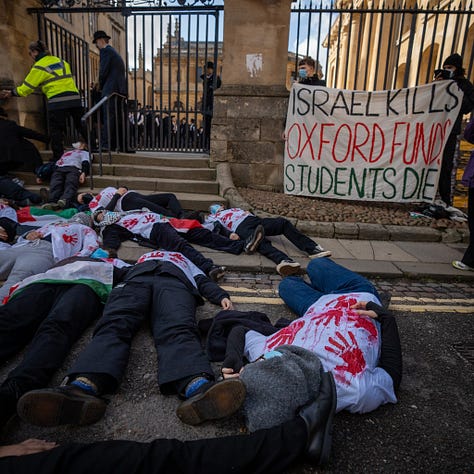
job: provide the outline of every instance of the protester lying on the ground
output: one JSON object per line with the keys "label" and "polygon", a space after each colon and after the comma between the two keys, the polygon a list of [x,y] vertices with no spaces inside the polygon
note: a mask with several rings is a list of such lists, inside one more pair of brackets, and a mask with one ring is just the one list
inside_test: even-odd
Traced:
{"label": "protester lying on the ground", "polygon": [[237,474],[260,473],[280,473],[296,463],[305,460],[314,465],[325,465],[330,455],[332,424],[332,398],[322,391],[318,398],[300,409],[293,419],[269,429],[263,429],[250,434],[188,441],[184,442],[174,439],[157,439],[148,443],[117,440],[96,442],[89,444],[70,443],[59,446],[53,442],[32,439],[14,445],[0,446],[0,471],[14,474],[49,474],[53,472],[73,474],[115,474],[168,473],[219,474],[230,472]]}
{"label": "protester lying on the ground", "polygon": [[161,392],[166,395],[177,393],[185,399],[195,396],[202,397],[217,407],[214,416],[220,418],[231,414],[239,408],[245,395],[245,389],[240,381],[228,380],[216,383],[210,363],[202,347],[195,318],[197,305],[203,304],[203,297],[225,310],[233,308],[229,294],[212,281],[195,265],[179,252],[156,251],[143,255],[134,266],[129,268],[121,283],[112,290],[104,308],[103,316],[96,325],[92,340],[80,354],[68,372],[67,385],[52,389],[36,390],[23,395],[17,405],[18,414],[27,422],[43,426],[52,426],[64,424],[89,424],[98,421],[105,413],[106,403],[102,396],[113,392],[118,388],[127,365],[133,338],[145,320],[149,319],[158,358],[158,382]]}
{"label": "protester lying on the ground", "polygon": [[82,203],[85,197],[89,200],[88,204],[91,211],[95,210],[102,207],[107,210],[120,212],[124,211],[148,209],[152,212],[170,217],[175,217],[180,218],[189,217],[189,213],[183,210],[180,203],[174,194],[168,193],[163,193],[151,195],[143,195],[135,191],[130,191],[125,185],[118,188],[108,187],[103,189],[99,194],[94,197],[89,193],[80,193],[77,197],[77,202]]}
{"label": "protester lying on the ground", "polygon": [[15,244],[9,250],[0,252],[0,279],[6,279],[0,290],[0,304],[9,293],[11,287],[18,282],[32,275],[44,272],[52,267],[54,263],[72,256],[88,256],[98,248],[100,244],[99,237],[92,228],[77,222],[63,222],[44,226],[20,236]]}
{"label": "protester lying on the ground", "polygon": [[73,207],[73,205],[76,201],[77,192],[80,184],[84,184],[86,176],[90,174],[91,156],[87,150],[87,145],[83,142],[77,142],[72,145],[73,149],[65,152],[55,164],[55,168],[50,179],[50,184],[49,197],[48,201],[43,207],[47,209],[61,209]]}
{"label": "protester lying on the ground", "polygon": [[0,364],[2,364],[30,342],[24,358],[17,367],[12,370],[0,387],[0,429],[16,412],[16,404],[20,397],[28,391],[46,387],[55,371],[59,369],[74,343],[93,320],[98,318],[112,286],[120,281],[124,274],[127,264],[121,261],[112,259],[100,260],[84,257],[72,257],[61,261],[45,272],[28,277],[11,288],[7,303],[0,307]]}
{"label": "protester lying on the ground", "polygon": [[[377,290],[368,280],[328,259],[318,259],[310,262],[307,271],[310,280],[309,284],[299,277],[288,277],[282,280],[279,286],[280,297],[299,317],[286,327],[274,332],[261,321],[259,330],[248,329],[256,326],[247,324],[245,313],[242,314],[242,323],[236,322],[234,328],[222,331],[222,325],[214,322],[211,328],[207,349],[211,360],[224,360],[222,372],[225,378],[238,376],[243,364],[243,356],[251,362],[284,344],[300,346],[316,353],[325,370],[333,373],[337,389],[337,411],[346,409],[354,413],[364,413],[376,409],[380,404],[397,402],[395,392],[399,386],[402,374],[402,360],[400,343],[396,321],[392,315],[381,307]],[[218,340],[228,333],[227,354],[222,354],[223,343]],[[218,314],[215,319],[221,319]]]}
{"label": "protester lying on the ground", "polygon": [[8,175],[0,176],[0,198],[4,198],[12,201],[15,205],[20,206],[40,205],[43,201],[40,195],[30,191],[26,189],[15,181],[13,177]]}
{"label": "protester lying on the ground", "polygon": [[136,237],[147,245],[157,249],[163,249],[181,252],[215,281],[223,276],[225,268],[216,265],[191,246],[188,241],[215,249],[229,252],[235,254],[239,254],[243,251],[249,253],[253,252],[263,236],[260,227],[244,242],[233,241],[217,234],[211,232],[203,227],[198,221],[194,220],[167,218],[161,215],[146,211],[131,211],[115,212],[98,209],[93,213],[94,223],[102,229],[103,247],[117,251],[122,241]]}
{"label": "protester lying on the ground", "polygon": [[[210,213],[205,222],[212,223],[216,222],[220,223],[227,232],[231,232],[237,234],[241,239],[245,239],[254,232],[255,228],[260,225],[263,227],[265,236],[272,236],[283,235],[299,249],[307,253],[309,258],[330,257],[331,251],[326,251],[319,245],[311,239],[300,232],[286,219],[281,217],[277,218],[260,218],[247,211],[237,208],[226,209],[220,204],[214,204],[209,207]],[[296,262],[283,252],[273,246],[269,240],[263,239],[260,243],[257,251],[277,264],[276,269],[280,275],[286,276],[300,272],[300,264]]]}
{"label": "protester lying on the ground", "polygon": [[5,201],[0,200],[0,250],[4,250],[9,249],[14,242],[16,237],[16,231],[18,224],[18,220],[16,212],[13,208],[4,202]]}
{"label": "protester lying on the ground", "polygon": [[14,120],[9,120],[6,111],[0,107],[0,175],[4,175],[13,170],[34,171],[37,166],[41,165],[42,161],[39,151],[29,139],[37,140],[46,143],[49,139],[42,134],[33,130],[20,126]]}
{"label": "protester lying on the ground", "polygon": [[94,219],[103,219],[107,220],[109,216],[115,216],[111,221],[120,215],[124,217],[102,228],[102,234],[104,247],[117,252],[122,242],[126,240],[133,240],[150,247],[159,249],[163,246],[158,242],[154,241],[144,233],[140,226],[133,227],[132,223],[140,220],[145,223],[156,222],[169,224],[176,232],[180,236],[190,243],[233,254],[238,256],[243,252],[250,254],[254,252],[264,237],[263,226],[257,226],[246,240],[237,240],[232,236],[226,237],[216,232],[212,232],[195,219],[186,219],[170,218],[146,211],[131,211],[119,213],[104,210],[102,218],[100,209],[93,213]]}

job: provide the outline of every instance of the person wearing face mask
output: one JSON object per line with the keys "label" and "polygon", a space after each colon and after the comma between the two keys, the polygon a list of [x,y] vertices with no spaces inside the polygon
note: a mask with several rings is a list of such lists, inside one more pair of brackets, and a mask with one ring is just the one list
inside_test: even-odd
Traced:
{"label": "person wearing face mask", "polygon": [[320,78],[319,74],[316,70],[316,64],[315,60],[310,57],[305,57],[299,61],[298,66],[298,83],[307,85],[311,85],[326,86],[326,81]]}
{"label": "person wearing face mask", "polygon": [[449,207],[452,205],[452,191],[451,180],[453,168],[453,161],[457,144],[457,137],[461,132],[462,116],[471,112],[474,108],[474,86],[465,76],[465,70],[462,66],[462,57],[456,53],[447,57],[443,64],[443,69],[437,70],[435,72],[434,80],[454,80],[464,93],[461,108],[447,141],[444,150],[438,186],[439,193],[442,201]]}

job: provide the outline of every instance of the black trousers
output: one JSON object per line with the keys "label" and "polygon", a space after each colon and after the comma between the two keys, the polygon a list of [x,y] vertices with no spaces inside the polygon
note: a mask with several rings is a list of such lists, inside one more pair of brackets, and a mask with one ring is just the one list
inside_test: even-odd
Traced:
{"label": "black trousers", "polygon": [[72,117],[75,129],[84,141],[87,135],[82,125],[81,120],[83,109],[82,107],[72,107],[74,108],[52,110],[48,110],[49,131],[51,142],[51,147],[53,154],[53,160],[56,161],[61,157],[64,152],[63,140],[63,136],[66,130],[66,124],[69,117]]}
{"label": "black trousers", "polygon": [[[297,230],[293,224],[285,218],[261,218],[254,216],[249,216],[237,227],[236,232],[240,237],[244,239],[250,235],[254,230],[256,226],[260,224],[264,227],[265,235],[270,236],[283,235],[299,249],[309,254],[316,245],[314,241]],[[285,253],[274,247],[269,240],[263,239],[258,248],[258,252],[271,260],[278,265],[282,260],[290,258]]]}
{"label": "black trousers", "polygon": [[146,206],[150,211],[170,217],[181,217],[183,210],[178,200],[174,194],[170,193],[162,193],[154,195],[143,195],[136,192],[128,192],[122,199],[121,203],[122,209],[126,211],[130,210],[141,209]]}
{"label": "black trousers", "polygon": [[41,202],[41,198],[39,195],[32,192],[24,188],[11,180],[11,178],[4,176],[0,176],[0,196],[10,199],[19,203],[28,199],[33,203],[37,204]]}
{"label": "black trousers", "polygon": [[60,199],[64,199],[66,202],[66,207],[72,207],[72,205],[76,200],[77,193],[79,186],[79,178],[82,171],[73,166],[65,166],[63,167],[56,167],[56,168],[51,177],[50,184],[50,200],[56,202]]}
{"label": "black trousers", "polygon": [[175,277],[157,274],[145,274],[137,276],[130,281],[120,284],[113,289],[105,306],[103,315],[95,327],[93,339],[80,355],[69,372],[69,376],[80,374],[106,374],[115,380],[115,386],[107,387],[111,391],[115,390],[120,382],[128,362],[132,340],[144,321],[149,319],[158,358],[158,381],[161,391],[166,394],[176,393],[179,380],[203,374],[212,379],[214,375],[207,357],[202,347],[195,317],[196,300],[185,284]]}
{"label": "black trousers", "polygon": [[100,314],[102,307],[99,297],[90,287],[82,284],[59,284],[33,283],[5,305],[0,307],[0,363],[4,363],[9,358],[21,350],[31,339],[31,343],[22,361],[8,376],[2,385],[7,385],[9,380],[14,379],[22,392],[45,387],[56,370],[60,368],[71,347],[83,332]]}
{"label": "black trousers", "polygon": [[181,234],[188,242],[192,243],[216,250],[238,255],[242,253],[244,249],[245,241],[243,240],[232,240],[220,234],[212,232],[205,228],[194,228],[185,233]]}
{"label": "black trousers", "polygon": [[442,162],[438,185],[438,189],[441,199],[445,202],[447,206],[450,206],[452,202],[452,185],[451,187],[454,155],[456,150],[457,140],[457,134],[450,133],[443,154]]}
{"label": "black trousers", "polygon": [[468,223],[470,235],[470,242],[468,247],[466,250],[462,259],[462,262],[467,265],[474,268],[474,187],[470,187],[468,190]]}
{"label": "black trousers", "polygon": [[79,474],[239,474],[282,473],[303,455],[307,437],[303,420],[298,418],[276,427],[255,432],[249,435],[240,435],[183,442],[175,439],[158,439],[149,443],[141,443],[130,441],[106,441],[89,444],[67,444],[46,452],[25,456],[4,458],[0,459],[0,471],[4,474],[47,474],[56,473]]}
{"label": "black trousers", "polygon": [[171,251],[180,252],[191,261],[206,274],[210,271],[214,264],[212,260],[207,258],[202,254],[191,246],[184,238],[180,236],[172,226],[168,223],[159,223],[154,225],[151,233],[149,239],[159,250],[160,248]]}

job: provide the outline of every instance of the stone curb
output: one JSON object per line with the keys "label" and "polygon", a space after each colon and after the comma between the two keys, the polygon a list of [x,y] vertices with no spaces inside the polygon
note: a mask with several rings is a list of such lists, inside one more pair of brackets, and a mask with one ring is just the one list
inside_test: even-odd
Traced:
{"label": "stone curb", "polygon": [[[404,241],[427,242],[458,243],[469,243],[469,229],[451,229],[439,230],[428,227],[355,223],[337,222],[333,223],[312,221],[288,218],[302,233],[323,238],[335,238],[359,240]],[[254,212],[258,217],[280,217],[254,208],[243,198],[234,186],[230,166],[228,162],[218,162],[216,166],[220,195],[226,199],[231,207],[237,207]]]}

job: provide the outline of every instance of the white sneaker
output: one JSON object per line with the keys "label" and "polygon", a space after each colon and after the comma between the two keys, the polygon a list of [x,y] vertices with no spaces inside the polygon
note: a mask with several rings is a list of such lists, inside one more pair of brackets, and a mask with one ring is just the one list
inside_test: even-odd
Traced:
{"label": "white sneaker", "polygon": [[284,277],[292,275],[299,273],[299,271],[301,267],[299,263],[294,261],[294,260],[289,259],[285,259],[287,260],[283,260],[276,266],[276,270],[280,275]]}
{"label": "white sneaker", "polygon": [[454,260],[453,262],[452,260],[452,266],[457,269],[459,270],[468,271],[474,271],[474,267],[471,267],[458,260]]}
{"label": "white sneaker", "polygon": [[316,244],[314,248],[308,255],[309,259],[314,259],[324,257],[329,257],[332,255],[331,251],[327,251],[322,248],[320,244]]}

